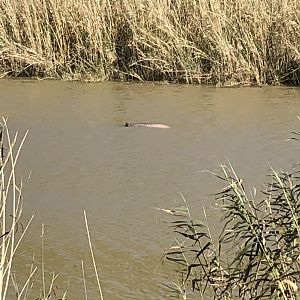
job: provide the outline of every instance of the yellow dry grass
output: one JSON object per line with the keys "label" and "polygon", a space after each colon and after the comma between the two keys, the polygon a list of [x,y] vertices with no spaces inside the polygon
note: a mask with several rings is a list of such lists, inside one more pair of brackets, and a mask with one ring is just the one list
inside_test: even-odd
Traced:
{"label": "yellow dry grass", "polygon": [[300,1],[296,0],[108,0],[0,0],[0,77],[12,76],[90,80],[165,80],[173,82],[198,83],[209,83],[225,85],[264,84],[289,84],[300,85]]}

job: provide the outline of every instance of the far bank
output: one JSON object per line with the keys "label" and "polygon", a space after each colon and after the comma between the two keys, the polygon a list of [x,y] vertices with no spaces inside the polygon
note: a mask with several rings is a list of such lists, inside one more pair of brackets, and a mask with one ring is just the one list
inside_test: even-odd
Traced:
{"label": "far bank", "polygon": [[125,0],[119,1],[73,0],[69,1],[57,0],[0,0],[0,77],[25,77],[93,81],[163,81],[179,83],[187,83],[216,84],[222,86],[278,84],[299,86],[300,78],[300,2],[296,0],[283,1],[275,0],[247,0],[243,1],[223,0]]}

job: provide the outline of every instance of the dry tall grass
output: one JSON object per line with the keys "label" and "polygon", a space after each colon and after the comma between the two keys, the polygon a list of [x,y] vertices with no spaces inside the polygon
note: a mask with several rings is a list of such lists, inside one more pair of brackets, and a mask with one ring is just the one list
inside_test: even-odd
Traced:
{"label": "dry tall grass", "polygon": [[276,84],[280,83],[300,85],[300,2],[296,0],[246,0],[242,1],[230,0],[0,0],[0,77],[23,76],[94,80],[164,80],[189,83],[193,82],[223,84]]}
{"label": "dry tall grass", "polygon": [[[49,299],[53,296],[58,300],[58,296],[54,290],[55,282],[59,275],[53,272],[52,277],[47,279],[46,277],[44,257],[44,232],[44,224],[42,224],[41,239],[41,278],[36,279],[38,283],[34,288],[34,282],[38,267],[34,261],[34,256],[33,254],[32,262],[29,273],[22,282],[18,281],[15,272],[17,251],[23,238],[25,235],[33,219],[33,215],[26,224],[20,222],[23,208],[22,183],[18,183],[16,172],[16,167],[22,147],[26,138],[28,130],[20,142],[18,139],[18,132],[13,137],[8,128],[6,118],[0,119],[0,300],[11,299],[13,294],[15,299],[20,300],[35,299],[44,300]],[[86,212],[84,210],[84,219],[87,232],[88,241],[99,292],[100,300],[104,299],[102,292],[98,273],[89,230]],[[88,299],[87,292],[87,284],[83,267],[83,260],[82,263],[82,268],[84,280],[85,299]],[[63,300],[67,300],[67,290],[59,299]]]}
{"label": "dry tall grass", "polygon": [[5,119],[2,119],[2,124],[0,121],[0,207],[0,288],[0,299],[7,299],[8,289],[11,280],[14,285],[17,299],[21,299],[27,291],[29,282],[36,270],[36,268],[32,269],[27,281],[21,286],[16,286],[13,279],[12,272],[13,263],[16,251],[28,227],[31,222],[33,217],[29,221],[26,226],[21,229],[19,227],[19,223],[22,212],[22,205],[23,201],[22,192],[22,185],[17,183],[15,170],[19,155],[26,136],[26,134],[18,146],[17,141],[17,133],[13,138],[9,133]]}

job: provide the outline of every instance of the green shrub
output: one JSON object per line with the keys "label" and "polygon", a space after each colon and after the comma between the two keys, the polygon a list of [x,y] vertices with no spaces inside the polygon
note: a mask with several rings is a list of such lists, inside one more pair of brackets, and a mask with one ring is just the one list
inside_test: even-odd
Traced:
{"label": "green shrub", "polygon": [[165,258],[175,264],[182,275],[181,284],[174,289],[184,300],[189,290],[199,293],[199,298],[211,299],[299,299],[300,269],[300,181],[299,172],[291,173],[277,173],[272,169],[271,180],[266,191],[262,192],[258,201],[258,195],[247,195],[244,185],[230,164],[222,167],[223,175],[218,177],[225,182],[226,187],[215,196],[222,215],[221,221],[222,231],[218,239],[214,242],[208,226],[194,220],[186,206],[168,212],[176,218],[171,223],[175,233],[182,239],[166,253]]}

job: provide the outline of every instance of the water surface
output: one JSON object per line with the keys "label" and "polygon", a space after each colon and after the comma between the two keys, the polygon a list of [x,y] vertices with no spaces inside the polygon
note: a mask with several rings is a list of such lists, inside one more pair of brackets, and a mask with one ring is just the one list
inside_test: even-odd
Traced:
{"label": "water surface", "polygon": [[[35,252],[35,263],[40,264],[41,250],[40,227],[45,223],[45,265],[48,283],[51,271],[59,272],[57,293],[61,295],[67,287],[69,299],[84,299],[80,261],[84,258],[90,299],[94,299],[97,295],[83,219],[83,209],[87,211],[96,259],[105,299],[164,299],[168,296],[161,284],[171,278],[170,268],[160,263],[160,257],[173,240],[169,228],[163,221],[166,217],[154,207],[170,208],[180,203],[180,191],[186,197],[195,215],[201,215],[203,205],[208,209],[209,222],[213,229],[218,230],[218,226],[212,193],[222,186],[214,177],[201,171],[206,170],[218,172],[218,165],[229,159],[243,179],[249,183],[249,188],[255,185],[261,188],[270,164],[277,169],[291,169],[299,153],[299,144],[284,141],[291,136],[290,132],[299,129],[297,115],[300,111],[300,90],[296,88],[246,88],[224,89],[207,86],[107,83],[74,83],[51,81],[28,81],[0,80],[0,113],[8,118],[11,129],[24,133],[27,128],[30,132],[21,156],[19,170],[24,182],[24,220],[34,213],[35,219],[20,249],[16,271],[21,281],[28,274],[32,253]],[[171,129],[139,128],[127,128],[120,126],[126,122],[160,122],[170,125]],[[39,290],[40,270],[33,288]]]}

